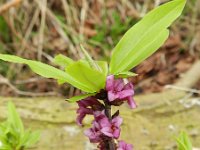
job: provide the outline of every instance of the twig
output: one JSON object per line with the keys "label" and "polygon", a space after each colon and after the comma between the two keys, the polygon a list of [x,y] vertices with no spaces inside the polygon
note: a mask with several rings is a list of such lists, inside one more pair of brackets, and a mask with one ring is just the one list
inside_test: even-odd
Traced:
{"label": "twig", "polygon": [[22,44],[22,45],[18,53],[16,54],[20,56],[22,53],[23,51],[24,53],[25,48],[29,48],[27,46],[27,42],[29,38],[33,28],[38,18],[40,10],[39,12],[39,9],[36,9],[34,14],[32,18],[31,17],[31,21],[26,31],[24,38],[21,40]]}
{"label": "twig", "polygon": [[165,88],[167,88],[179,90],[193,93],[200,94],[200,90],[193,89],[189,88],[179,87],[181,86],[170,85],[166,85]]}
{"label": "twig", "polygon": [[12,0],[14,1],[10,1],[5,4],[4,5],[0,7],[0,14],[4,13],[6,11],[12,7],[14,7],[18,5],[18,4],[22,2],[22,0]]}
{"label": "twig", "polygon": [[40,77],[33,77],[35,78],[30,78],[26,80],[17,80],[13,83],[18,84],[24,84],[36,82],[40,81],[44,81],[45,80],[47,82],[55,82],[53,80]]}
{"label": "twig", "polygon": [[46,14],[47,0],[43,0],[41,4],[41,24],[39,32],[39,38],[38,53],[38,60],[41,60],[42,56],[43,45],[44,41],[44,30],[45,26]]}
{"label": "twig", "polygon": [[53,96],[58,95],[54,92],[50,92],[42,93],[37,93],[27,92],[19,90],[13,85],[9,82],[10,81],[1,75],[0,76],[0,84],[5,84],[9,86],[16,94],[24,96],[38,97],[45,96]]}

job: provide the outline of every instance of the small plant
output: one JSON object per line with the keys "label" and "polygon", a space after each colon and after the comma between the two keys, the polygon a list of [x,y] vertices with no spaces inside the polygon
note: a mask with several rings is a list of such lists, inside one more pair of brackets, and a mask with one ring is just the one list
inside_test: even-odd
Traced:
{"label": "small plant", "polygon": [[65,68],[64,71],[40,62],[25,59],[15,56],[3,54],[0,54],[0,59],[11,62],[27,64],[34,72],[44,77],[57,79],[60,84],[66,82],[83,91],[83,94],[78,96],[73,97],[67,100],[69,102],[77,102],[79,107],[77,111],[78,116],[77,121],[78,125],[82,125],[82,121],[86,115],[93,115],[94,119],[92,123],[92,127],[88,129],[84,132],[89,139],[91,143],[97,143],[100,150],[132,150],[133,146],[119,139],[121,131],[122,118],[120,116],[119,110],[115,112],[112,112],[112,106],[119,106],[125,102],[127,102],[131,109],[136,108],[136,105],[133,99],[134,91],[133,85],[126,78],[137,75],[129,71],[134,67],[151,55],[165,42],[169,35],[169,31],[168,28],[171,24],[181,13],[187,0],[173,0],[156,8],[150,12],[140,21],[128,30],[116,46],[113,51],[109,65],[104,61],[94,61],[83,47],[81,47],[86,58],[76,61],[62,55],[55,56],[54,63],[55,63]]}
{"label": "small plant", "polygon": [[13,103],[9,101],[8,106],[8,117],[6,121],[1,123],[0,124],[0,150],[23,150],[29,148],[39,140],[40,134],[39,132],[33,132],[29,130],[26,130],[25,132],[23,124],[17,112]]}
{"label": "small plant", "polygon": [[181,132],[181,133],[178,138],[176,138],[177,143],[178,147],[178,150],[192,150],[192,144],[186,132]]}

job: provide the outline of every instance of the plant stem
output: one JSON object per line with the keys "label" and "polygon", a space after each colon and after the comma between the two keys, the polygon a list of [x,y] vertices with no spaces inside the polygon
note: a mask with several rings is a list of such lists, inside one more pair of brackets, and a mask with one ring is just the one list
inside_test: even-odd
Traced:
{"label": "plant stem", "polygon": [[[111,112],[111,105],[106,101],[104,101],[105,105],[105,114],[111,122],[112,119]],[[108,150],[115,150],[115,144],[113,138],[110,138],[106,140],[105,143],[106,147],[110,149]]]}

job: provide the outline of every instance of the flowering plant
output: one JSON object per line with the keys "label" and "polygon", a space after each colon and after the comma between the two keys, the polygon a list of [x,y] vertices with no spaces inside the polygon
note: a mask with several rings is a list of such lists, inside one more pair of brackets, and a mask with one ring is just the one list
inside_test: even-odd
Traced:
{"label": "flowering plant", "polygon": [[82,125],[82,121],[86,115],[94,115],[94,120],[92,123],[92,127],[84,132],[89,139],[91,143],[98,143],[98,148],[104,150],[129,150],[133,149],[133,146],[122,141],[118,141],[121,131],[120,126],[122,123],[122,119],[119,115],[119,111],[112,113],[111,108],[113,106],[119,106],[125,102],[127,102],[131,109],[136,108],[136,105],[133,99],[134,92],[132,83],[128,82],[127,78],[137,75],[129,71],[134,67],[140,63],[156,51],[165,41],[169,35],[169,30],[167,29],[171,24],[181,13],[187,0],[173,0],[156,8],[143,17],[144,18],[126,32],[114,49],[111,58],[108,68],[108,63],[104,61],[94,61],[83,47],[82,48],[85,58],[75,61],[61,54],[55,57],[54,62],[59,65],[63,66],[66,69],[63,71],[56,68],[40,62],[25,59],[15,56],[3,54],[0,54],[0,59],[7,61],[26,64],[36,73],[44,77],[57,79],[60,84],[66,82],[83,91],[84,94],[67,99],[70,102],[77,102],[79,106],[77,113],[78,114],[77,121],[78,125]]}

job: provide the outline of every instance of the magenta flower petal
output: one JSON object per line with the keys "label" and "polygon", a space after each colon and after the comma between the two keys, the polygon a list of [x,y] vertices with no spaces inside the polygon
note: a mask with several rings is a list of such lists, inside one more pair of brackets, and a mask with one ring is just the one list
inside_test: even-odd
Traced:
{"label": "magenta flower petal", "polygon": [[119,96],[115,93],[112,91],[108,91],[108,99],[110,102],[115,100],[118,99]]}
{"label": "magenta flower petal", "polygon": [[103,127],[101,130],[101,132],[105,135],[109,137],[114,137],[113,132],[111,128],[112,127]]}
{"label": "magenta flower petal", "polygon": [[77,124],[81,126],[82,124],[82,122],[84,118],[86,115],[87,114],[93,115],[91,114],[93,114],[93,110],[88,108],[80,107],[79,108],[77,111],[77,113],[80,115],[78,115],[76,120]]}
{"label": "magenta flower petal", "polygon": [[118,116],[112,119],[112,124],[117,127],[121,127],[120,126],[122,123],[123,119],[120,117]]}
{"label": "magenta flower petal", "polygon": [[102,105],[96,98],[92,97],[88,97],[88,98],[81,100],[77,102],[79,107],[77,111],[78,116],[77,117],[76,121],[78,125],[82,125],[82,122],[85,116],[88,115],[92,115],[94,111],[98,110],[102,110],[103,106]]}
{"label": "magenta flower petal", "polygon": [[95,143],[97,143],[101,141],[101,136],[100,138],[101,133],[100,132],[95,130],[94,128],[92,128],[85,130],[84,133],[90,140],[90,142]]}
{"label": "magenta flower petal", "polygon": [[132,96],[131,96],[127,98],[128,105],[129,105],[131,109],[133,109],[137,107],[136,103],[134,102],[136,101],[134,101]]}
{"label": "magenta flower petal", "polygon": [[126,97],[133,96],[134,92],[132,89],[127,89],[129,90],[124,90],[120,92],[119,93],[119,99],[125,99]]}
{"label": "magenta flower petal", "polygon": [[106,90],[109,91],[113,90],[114,86],[114,75],[111,75],[107,77],[106,84]]}
{"label": "magenta flower petal", "polygon": [[113,138],[118,139],[120,135],[121,130],[122,129],[118,128],[114,130],[113,134]]}
{"label": "magenta flower petal", "polygon": [[129,82],[129,83],[126,84],[124,88],[125,89],[133,89],[133,84]]}
{"label": "magenta flower petal", "polygon": [[117,150],[133,150],[133,146],[130,144],[128,144],[123,141],[119,141]]}
{"label": "magenta flower petal", "polygon": [[116,79],[114,82],[114,89],[116,92],[119,91],[123,90],[124,86],[124,84],[123,79]]}
{"label": "magenta flower petal", "polygon": [[114,77],[115,76],[111,75],[107,77],[106,86],[107,94],[109,102],[113,105],[117,106],[121,105],[124,101],[127,101],[131,108],[135,108],[136,106],[135,101],[134,103],[132,96],[133,98],[134,93],[133,84],[131,83],[127,83],[126,85],[123,79],[114,79]]}
{"label": "magenta flower petal", "polygon": [[111,124],[107,117],[105,115],[105,117],[99,120],[99,123],[102,128],[105,127],[111,127]]}

